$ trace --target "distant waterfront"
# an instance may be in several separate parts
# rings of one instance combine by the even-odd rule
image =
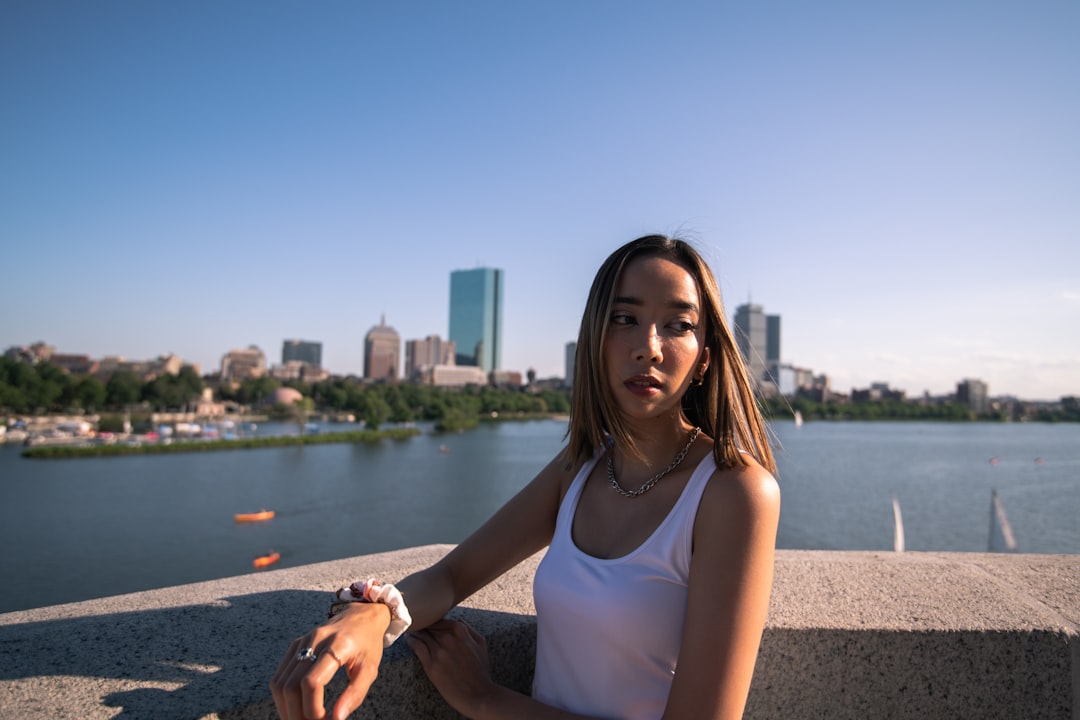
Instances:
[[[420,432],[416,427],[399,427],[382,430],[354,430],[323,433],[316,431],[300,434],[242,438],[196,439],[174,441],[170,438],[164,441],[136,440],[106,444],[85,441],[77,438],[57,445],[33,447],[23,450],[22,457],[33,459],[65,459],[150,454],[162,455],[189,452],[222,451],[246,449],[267,449],[273,447],[365,442],[373,443],[385,440],[405,439]]]
[[[252,559],[273,549],[281,553],[280,568],[422,544],[459,542],[534,475],[561,446],[565,421],[488,423],[465,433],[423,435],[371,445],[331,445],[177,455],[79,459],[52,463],[22,459],[17,446],[0,447],[0,573],[5,579],[0,612],[253,572]],[[951,423],[806,423],[802,428],[776,421],[783,505],[778,543],[781,548],[890,550],[893,530],[891,499],[895,494],[903,508],[908,550],[986,551],[991,488],[998,489],[1023,552],[1080,554],[1080,425]],[[267,523],[237,525],[234,513],[274,508],[278,517]],[[260,427],[260,432],[295,431],[283,425]]]

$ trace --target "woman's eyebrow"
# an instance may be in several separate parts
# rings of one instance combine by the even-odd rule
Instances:
[[[684,310],[691,311],[696,313],[700,311],[698,305],[692,302],[683,300],[672,300],[667,305],[671,308],[679,310]],[[635,306],[640,306],[644,304],[642,300],[638,298],[630,296],[617,296],[614,300],[614,304],[630,305]]]

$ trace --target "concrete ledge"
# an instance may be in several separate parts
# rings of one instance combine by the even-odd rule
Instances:
[[[780,551],[777,558],[776,586],[746,718],[1054,718],[1080,720],[1080,556]],[[450,549],[441,544],[17,613],[0,614],[0,718],[273,718],[267,684],[289,641],[322,620],[331,589],[364,574],[395,578],[426,566]],[[487,636],[493,666],[499,681],[528,692],[536,637],[530,586],[537,555],[454,611]],[[357,718],[457,718],[430,686],[408,648],[399,643],[387,652],[379,678]],[[344,684],[341,676],[330,689],[336,694]]]

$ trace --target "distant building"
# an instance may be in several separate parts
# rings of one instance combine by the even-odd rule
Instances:
[[[884,382],[876,382],[871,384],[869,388],[865,389],[852,389],[851,396],[851,401],[856,403],[863,402],[894,401],[901,402],[905,400],[906,394],[905,390],[895,389],[890,389],[888,383]]]
[[[803,398],[817,402],[845,402],[848,398],[831,390],[831,383],[829,377],[824,374],[814,376],[810,370],[796,368],[796,397]]]
[[[565,356],[564,360],[565,366],[565,385],[568,389],[573,387],[574,375],[576,360],[577,342],[568,342],[565,347]]]
[[[982,414],[989,411],[988,384],[978,379],[965,379],[957,384],[956,400],[967,406],[969,410],[977,414]]]
[[[180,357],[170,353],[151,360],[130,360],[117,356],[106,356],[94,363],[94,367],[91,371],[94,376],[106,381],[114,374],[118,372],[125,372],[132,373],[143,382],[149,382],[163,375],[178,375],[182,368],[189,364],[183,361]],[[201,376],[201,367],[195,363],[190,365],[196,374]]]
[[[758,389],[772,395],[782,391],[778,377],[781,361],[781,320],[779,315],[766,315],[763,306],[747,303],[737,307],[734,320],[736,342],[743,357],[748,373]]]
[[[330,372],[304,361],[292,360],[270,369],[270,376],[280,381],[287,381],[294,380],[304,382],[319,382],[327,380],[330,376]]]
[[[503,270],[491,268],[479,268],[471,270],[451,271],[450,292],[449,337],[455,344],[456,364],[464,366],[477,366],[487,373],[501,368]]]
[[[146,363],[146,371],[143,376],[148,381],[163,375],[178,375],[180,371],[186,364],[180,357],[170,353],[170,354],[158,356],[157,358]],[[201,374],[200,369],[198,365],[191,365],[196,375]]]
[[[69,374],[80,375],[92,374],[97,368],[97,363],[91,360],[88,355],[77,355],[53,353],[48,362],[53,365]]]
[[[561,377],[551,377],[547,378],[539,378],[530,383],[530,390],[535,391],[548,390],[557,391],[566,389],[565,379]]]
[[[782,363],[777,365],[774,375],[779,392],[782,396],[790,398],[798,395],[800,390],[814,387],[814,379],[812,370]]]
[[[224,415],[226,411],[225,404],[213,401],[213,389],[209,387],[205,387],[202,391],[199,398],[194,404],[192,411],[196,415],[200,417],[219,417]]]
[[[780,315],[766,315],[766,334],[765,357],[766,371],[769,378],[778,385],[777,375],[781,361],[780,339],[781,335]]]
[[[107,379],[122,369],[128,370],[128,362],[124,357],[118,356],[105,356],[98,361],[98,367],[94,374],[100,378]]]
[[[293,407],[296,402],[303,401],[303,395],[296,389],[289,387],[281,387],[274,390],[260,401],[258,405],[264,408],[269,408],[277,406]]]
[[[522,388],[523,382],[522,374],[517,371],[501,370],[491,371],[488,376],[489,384],[496,387],[512,389]]]
[[[5,357],[35,365],[39,362],[49,361],[52,356],[55,352],[55,347],[48,345],[40,341],[28,346],[13,346],[8,348],[5,352]]]
[[[246,349],[232,350],[224,355],[221,362],[221,381],[225,383],[240,383],[247,380],[267,375],[267,367],[264,353],[257,346],[251,346]]]
[[[480,386],[486,385],[488,381],[487,376],[481,368],[474,366],[440,365],[429,365],[418,368],[416,375],[417,381],[421,384],[442,387],[463,387],[471,385]]]
[[[322,368],[322,343],[318,342],[290,339],[283,342],[281,365],[286,365],[291,362],[297,361],[305,363],[315,368]]]
[[[405,341],[405,378],[416,381],[416,375],[420,367],[430,365],[455,365],[455,342],[448,340],[444,340],[438,335],[430,335],[423,339],[416,339]]]
[[[380,318],[380,324],[371,328],[365,337],[364,368],[364,378],[372,380],[395,381],[399,379],[401,348],[400,336],[395,329],[385,324],[385,314]]]

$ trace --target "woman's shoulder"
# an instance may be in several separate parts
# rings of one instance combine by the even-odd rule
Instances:
[[[564,447],[540,472],[534,481],[558,489],[558,497],[560,502],[565,496],[574,480],[584,467],[594,465],[597,459],[597,454],[584,458],[575,458],[570,456],[569,449]]]
[[[779,485],[773,474],[750,455],[743,454],[746,464],[732,467],[716,467],[709,478],[699,509],[699,516],[703,511],[710,520],[729,522],[733,520],[749,520],[760,515],[771,516],[778,512],[780,500]]]

